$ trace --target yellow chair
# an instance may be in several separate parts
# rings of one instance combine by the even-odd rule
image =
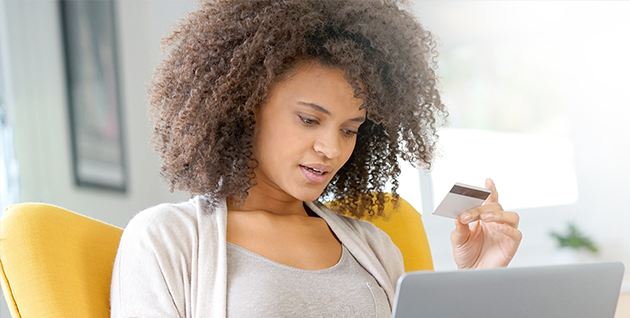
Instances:
[[[429,270],[433,270],[433,262],[428,241],[420,213],[415,210],[409,203],[402,198],[399,198],[398,205],[395,210],[391,200],[386,200],[384,213],[389,217],[386,219],[380,219],[368,220],[389,235],[393,242],[400,250],[402,254],[404,263],[405,271]],[[385,194],[390,199],[392,194]]]
[[[113,264],[122,231],[121,229],[52,205],[32,203],[12,205],[7,209],[0,223],[0,268],[2,272],[1,282],[5,297],[13,318],[50,317],[109,317],[109,289]]]
[[[0,222],[0,264],[2,288],[13,318],[50,317],[109,317],[109,292],[112,268],[122,229],[101,222],[52,205],[33,203],[26,203],[9,206]],[[432,269],[432,262],[428,244],[420,216],[410,205],[401,199],[399,202],[398,213],[392,213],[391,203],[386,208],[386,213],[392,215],[388,221],[377,220],[373,222],[390,235],[402,252],[406,270]]]

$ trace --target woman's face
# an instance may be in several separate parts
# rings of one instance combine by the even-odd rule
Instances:
[[[354,97],[352,86],[346,81],[343,70],[323,67],[316,63],[304,63],[297,66],[285,80],[275,85],[268,101],[256,114],[256,123],[254,147],[255,158],[259,161],[256,170],[256,186],[266,194],[282,200],[289,200],[293,198],[303,201],[311,201],[317,199],[335,174],[348,160],[355,146],[358,128],[365,120],[366,112],[362,105],[362,100]]]

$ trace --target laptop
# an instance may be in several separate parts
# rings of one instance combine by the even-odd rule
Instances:
[[[398,282],[392,318],[409,318],[413,317],[430,318],[478,317],[491,318],[553,318],[613,318],[615,313],[624,271],[624,264],[617,262],[514,268],[504,268],[480,270],[463,270],[452,272],[438,272],[422,271],[405,273]]]

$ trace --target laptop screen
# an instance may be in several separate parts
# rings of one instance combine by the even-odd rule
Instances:
[[[613,318],[618,300],[624,269],[623,264],[618,262],[515,268],[503,268],[480,270],[464,270],[452,272],[432,272],[424,271],[407,273],[399,279],[392,318],[420,317],[425,318],[469,317],[552,318],[564,317],[581,318]]]

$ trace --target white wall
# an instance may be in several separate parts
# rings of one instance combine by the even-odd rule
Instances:
[[[34,201],[55,204],[121,227],[139,210],[160,202],[186,200],[185,193],[171,194],[159,176],[159,160],[149,145],[151,130],[147,117],[146,94],[145,83],[150,79],[152,71],[161,58],[159,44],[160,38],[167,34],[174,22],[190,9],[189,1],[127,1],[117,2],[117,24],[119,55],[119,76],[121,84],[123,130],[129,177],[128,191],[124,194],[113,192],[77,187],[73,180],[69,122],[58,6],[57,1],[4,1],[7,20],[8,48],[14,94],[11,117],[15,132],[17,157],[20,165],[20,201]]]
[[[123,228],[134,214],[147,207],[163,202],[175,202],[187,199],[187,193],[170,193],[159,175],[159,160],[149,145],[151,130],[147,117],[146,94],[145,83],[150,79],[153,69],[161,58],[159,40],[168,33],[174,23],[193,7],[191,2],[178,0],[164,1],[116,1],[119,66],[121,85],[123,127],[129,176],[128,192],[124,194],[77,187],[73,178],[68,109],[67,105],[60,22],[57,1],[37,1],[1,0],[0,8],[3,20],[0,26],[7,37],[0,43],[7,44],[3,49],[10,66],[10,86],[13,98],[9,118],[15,130],[16,152],[20,167],[20,202],[43,202],[57,205]],[[0,308],[0,317],[10,317],[4,302]]]

